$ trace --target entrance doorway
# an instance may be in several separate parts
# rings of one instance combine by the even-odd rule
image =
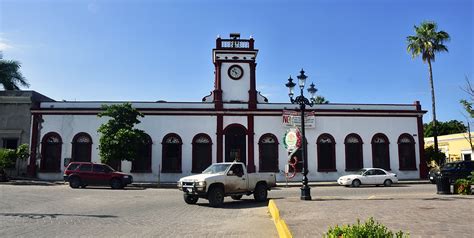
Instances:
[[[224,132],[225,138],[225,162],[229,162],[238,161],[246,164],[246,129],[244,126],[237,124],[232,124],[227,127]]]

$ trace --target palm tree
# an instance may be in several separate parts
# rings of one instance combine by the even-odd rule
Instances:
[[[407,51],[411,54],[412,58],[415,58],[421,54],[423,62],[428,64],[429,72],[429,81],[431,89],[432,109],[432,117],[434,140],[434,145],[435,151],[439,151],[438,145],[436,116],[435,103],[435,95],[432,71],[432,64],[435,60],[435,54],[441,52],[448,52],[447,47],[443,43],[450,40],[449,34],[443,31],[437,31],[437,24],[434,22],[426,21],[422,22],[420,26],[414,26],[415,31],[416,35],[407,37]],[[444,160],[440,163],[443,164]]]
[[[8,60],[0,60],[0,84],[3,85],[4,90],[18,90],[20,89],[18,85],[24,86],[25,87],[29,87],[29,85],[25,78],[24,78],[19,70],[21,66],[21,65],[18,61]]]
[[[315,99],[315,104],[327,104],[330,102],[328,101],[322,96],[317,96]]]

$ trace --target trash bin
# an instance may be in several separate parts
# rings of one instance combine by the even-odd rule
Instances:
[[[451,194],[450,189],[450,185],[449,178],[446,176],[444,176],[441,174],[437,176],[436,180],[437,194]]]

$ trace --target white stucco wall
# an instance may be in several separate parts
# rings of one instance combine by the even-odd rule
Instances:
[[[397,174],[400,179],[412,179],[419,178],[419,171],[399,171],[398,148],[397,140],[399,136],[404,133],[408,133],[414,137],[415,141],[416,165],[419,170],[419,154],[417,128],[417,121],[415,117],[316,117],[316,128],[306,128],[306,137],[308,141],[308,168],[309,172],[308,177],[311,181],[334,181],[339,177],[346,174],[345,167],[345,151],[344,140],[347,135],[351,133],[357,133],[363,139],[363,159],[364,167],[372,167],[372,157],[371,138],[377,133],[383,133],[389,138],[390,164],[392,171]],[[286,151],[282,140],[287,128],[283,127],[281,121],[281,117],[275,117],[266,116],[255,118],[255,143],[258,143],[259,138],[266,133],[272,133],[278,138],[279,146],[279,169],[283,172],[288,159]],[[317,172],[317,147],[316,143],[317,137],[324,133],[328,133],[332,135],[336,142],[336,166],[337,172]],[[258,145],[255,146],[255,162],[258,171],[259,159],[259,155]],[[285,179],[281,172],[277,180],[284,181]],[[301,181],[301,176],[297,176],[292,180],[297,181]]]
[[[236,101],[248,102],[249,98],[248,92],[250,88],[250,67],[248,63],[222,63],[221,70],[221,79],[222,97],[223,102]],[[243,76],[238,80],[234,80],[229,77],[227,72],[230,66],[237,65],[242,66],[243,72]]]
[[[212,138],[212,148],[213,162],[216,162],[215,156],[216,146],[216,116],[158,116],[148,115],[141,119],[141,123],[136,127],[145,131],[152,139],[152,173],[133,173],[135,182],[141,181],[158,182],[159,180],[167,182],[174,182],[184,175],[190,175],[192,167],[192,140],[195,135],[201,133],[206,133]],[[44,115],[40,135],[42,139],[47,132],[57,132],[61,137],[63,142],[61,153],[61,171],[64,172],[64,158],[71,158],[72,142],[73,136],[80,132],[86,132],[91,136],[93,140],[91,162],[100,162],[98,147],[99,135],[97,131],[100,125],[109,119],[103,118],[99,118],[94,115]],[[161,143],[164,136],[169,133],[177,133],[181,138],[183,143],[182,148],[182,174],[168,173],[161,173],[161,166],[162,148]],[[58,180],[62,179],[62,173],[38,173],[39,179]],[[124,161],[122,164],[122,171],[130,173],[131,163]]]
[[[363,139],[363,149],[364,167],[372,167],[372,158],[371,139],[375,133],[384,133],[390,141],[390,164],[392,171],[397,174],[400,179],[412,179],[419,178],[419,171],[399,171],[398,149],[397,138],[404,133],[408,133],[415,138],[416,166],[419,167],[419,154],[417,128],[417,119],[413,117],[380,117],[316,116],[316,128],[306,128],[306,135],[308,142],[308,164],[309,172],[308,176],[311,181],[334,181],[340,176],[346,174],[345,167],[345,155],[344,138],[351,133],[357,133]],[[182,176],[191,175],[192,163],[192,139],[196,134],[205,133],[212,138],[212,161],[216,163],[216,116],[180,116],[146,115],[137,127],[145,131],[152,139],[152,173],[133,173],[134,180],[138,182],[142,181],[153,182],[175,182]],[[98,127],[108,119],[91,115],[43,115],[43,121],[40,133],[42,139],[47,132],[57,132],[62,138],[61,170],[64,171],[64,158],[70,158],[72,146],[71,142],[76,133],[85,132],[91,136],[93,141],[92,152],[92,162],[100,162],[98,147],[99,134],[97,132]],[[258,141],[263,134],[272,133],[277,137],[279,144],[279,170],[283,171],[287,162],[287,154],[282,139],[287,129],[282,124],[282,116],[255,116],[254,121],[255,136],[254,141],[254,164],[259,172],[259,154]],[[168,173],[161,173],[162,139],[169,133],[177,133],[181,138],[183,143],[182,148],[182,174]],[[336,140],[336,166],[337,172],[317,172],[317,155],[316,138],[323,133],[330,133]],[[224,116],[223,123],[224,130],[229,124],[240,124],[248,129],[247,116]],[[62,179],[62,173],[39,173],[39,179]],[[122,171],[130,172],[131,162],[122,162]],[[285,181],[284,173],[280,172],[277,178],[281,181]],[[292,180],[300,181],[302,176],[298,175]],[[225,136],[222,146],[225,152]],[[247,156],[249,147],[247,142],[246,152]]]

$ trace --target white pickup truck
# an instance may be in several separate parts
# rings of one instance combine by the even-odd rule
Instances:
[[[256,201],[261,202],[267,200],[267,191],[276,186],[276,178],[274,173],[254,173],[248,174],[246,167],[242,162],[229,162],[227,163],[219,163],[213,164],[200,174],[181,178],[178,182],[178,188],[184,192],[184,201],[188,204],[195,204],[199,198],[208,199],[211,207],[218,207],[222,205],[225,197],[230,196],[235,200],[241,199],[243,195],[249,195],[253,194]]]

